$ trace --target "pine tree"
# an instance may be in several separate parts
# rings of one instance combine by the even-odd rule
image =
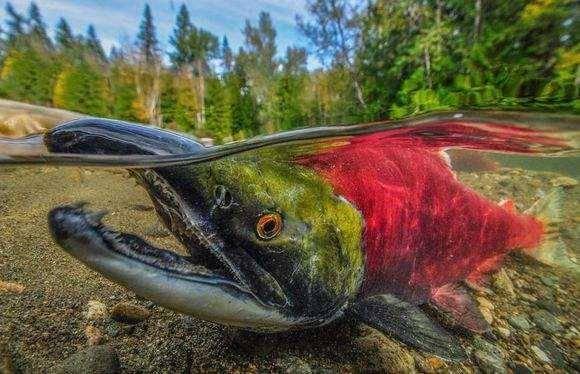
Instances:
[[[146,4],[144,10],[139,32],[137,36],[137,45],[146,65],[153,65],[159,62],[159,47],[152,15],[149,4]]]
[[[69,24],[65,19],[61,17],[56,27],[56,35],[55,39],[57,48],[61,50],[67,50],[73,48],[75,41],[72,31]]]
[[[25,34],[25,27],[26,21],[23,15],[17,12],[11,3],[7,1],[5,8],[8,18],[6,22],[8,27],[6,31],[7,37],[9,44],[13,44],[17,39]]]
[[[221,49],[222,64],[224,73],[228,73],[232,71],[234,57],[227,38],[226,36],[223,36],[222,42]]]
[[[87,31],[86,44],[89,50],[101,61],[106,61],[106,56],[100,40],[97,35],[94,27],[91,23],[88,28]]]
[[[31,2],[29,7],[28,14],[29,33],[33,40],[40,43],[43,47],[50,48],[52,47],[52,43],[50,39],[47,34],[46,27],[41,15],[40,10],[35,2]]]
[[[194,58],[193,57],[189,38],[192,30],[192,25],[188,10],[185,4],[182,4],[177,15],[175,27],[169,41],[170,45],[173,47],[173,51],[169,53],[170,60],[174,67],[180,69],[187,65],[192,63]]]
[[[232,134],[232,110],[229,92],[226,88],[221,80],[216,78],[212,78],[208,80],[207,97],[206,103],[207,107],[206,113],[207,117],[206,127],[209,132],[220,142],[230,138]]]

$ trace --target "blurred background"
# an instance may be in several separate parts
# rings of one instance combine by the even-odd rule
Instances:
[[[361,1],[331,0],[276,1],[201,1],[181,3],[176,1],[129,2],[108,0],[98,2],[55,0],[31,2],[18,0],[4,3],[0,50],[0,98],[75,112],[52,111],[0,102],[0,134],[16,136],[36,131],[81,114],[149,123],[209,138],[218,143],[299,127],[360,122],[404,117],[430,111],[463,108],[524,109],[578,113],[580,84],[579,4],[571,0],[425,0],[375,0]]]

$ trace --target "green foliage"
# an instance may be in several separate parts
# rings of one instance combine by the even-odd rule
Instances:
[[[53,44],[42,18],[40,8],[34,3],[22,14],[7,2],[5,28],[0,39],[0,96],[16,100],[134,121],[146,121],[202,136],[212,136],[219,142],[298,127],[352,123],[410,116],[425,112],[461,108],[546,110],[580,113],[580,24],[577,20],[577,4],[571,0],[475,0],[468,2],[456,0],[373,0],[357,3],[345,0],[307,0],[308,17],[298,19],[298,25],[322,64],[321,68],[308,71],[306,49],[290,46],[282,57],[278,52],[276,25],[268,13],[260,12],[257,24],[247,20],[243,31],[244,46],[234,53],[225,36],[220,40],[210,32],[194,25],[186,5],[180,5],[170,40],[169,66],[164,66],[150,6],[145,6],[134,50],[126,50],[116,47],[106,56],[94,27],[90,25],[85,36],[75,34],[63,17],[58,21]]]
[[[53,102],[56,107],[69,109],[75,111],[96,116],[104,116],[108,115],[107,102],[108,93],[105,78],[98,69],[87,63],[80,63],[75,65],[65,67],[59,75],[55,85],[54,91]]]
[[[58,62],[53,59],[52,56],[30,47],[17,49],[15,47],[8,52],[3,64],[1,74],[0,91],[3,96],[13,100],[22,101],[43,105],[49,104],[52,100],[52,92],[55,79],[59,69]]]

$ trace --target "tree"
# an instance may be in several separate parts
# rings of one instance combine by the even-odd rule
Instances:
[[[161,62],[155,28],[150,7],[146,4],[144,10],[139,32],[137,36],[138,60],[138,70],[135,76],[137,95],[137,99],[134,103],[134,107],[136,115],[140,120],[158,125],[162,125],[162,119],[159,111]]]
[[[46,105],[51,102],[52,92],[55,76],[59,68],[58,64],[47,55],[33,48],[13,48],[9,50],[2,66],[0,87],[2,92],[7,97],[14,100],[32,103],[42,105]]]
[[[67,50],[73,48],[75,41],[72,31],[69,24],[65,19],[61,17],[56,27],[56,35],[55,39],[57,48],[61,50]]]
[[[90,52],[96,56],[101,62],[105,62],[107,59],[103,48],[101,42],[98,37],[95,28],[92,24],[88,26],[87,33],[86,41],[85,42]]]
[[[5,8],[8,18],[6,22],[8,27],[6,31],[7,37],[9,44],[13,44],[17,39],[25,34],[25,27],[26,21],[23,15],[17,12],[11,3],[7,1]]]
[[[348,4],[347,0],[307,0],[307,8],[313,20],[307,23],[300,15],[296,18],[298,27],[314,46],[319,58],[324,62],[330,58],[331,64],[346,69],[349,73],[355,92],[357,100],[363,109],[366,105],[361,83],[359,72],[356,68],[354,59],[361,42],[360,28],[358,22],[358,14],[356,9]]]
[[[54,90],[53,103],[57,107],[88,114],[96,116],[105,116],[108,114],[107,105],[107,91],[105,78],[96,68],[85,62],[73,65],[67,67],[60,73],[56,82]]]
[[[222,65],[224,73],[228,73],[231,72],[233,65],[234,58],[233,53],[229,45],[229,44],[228,40],[226,36],[223,36],[221,48]]]
[[[220,143],[232,136],[232,110],[230,94],[221,80],[217,78],[208,79],[207,99],[206,103],[207,107],[207,119],[206,128]]]
[[[31,2],[29,7],[28,14],[28,18],[27,22],[29,26],[29,33],[33,40],[34,41],[40,43],[43,47],[48,48],[52,48],[52,43],[50,39],[47,34],[46,27],[41,15],[40,10],[35,2]]]
[[[140,54],[143,58],[146,65],[153,65],[159,63],[159,47],[152,15],[149,4],[146,4],[144,9],[139,31],[137,38],[137,44]]]
[[[190,43],[190,35],[193,26],[190,19],[189,12],[185,4],[182,4],[179,10],[172,36],[170,36],[169,43],[173,49],[169,54],[169,58],[173,66],[179,69],[192,63],[194,58]]]

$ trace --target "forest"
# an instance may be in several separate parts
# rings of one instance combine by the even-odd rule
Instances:
[[[437,110],[470,109],[535,110],[580,113],[580,52],[577,2],[570,0],[422,0],[373,0],[356,2],[345,0],[308,0],[306,17],[296,17],[296,26],[310,43],[303,46],[296,45],[279,51],[275,21],[267,12],[260,12],[255,23],[247,20],[243,29],[244,45],[234,52],[226,38],[194,25],[185,3],[178,8],[167,50],[162,50],[156,32],[155,16],[150,6],[144,7],[138,32],[131,40],[106,52],[93,25],[79,35],[63,17],[52,30],[44,21],[40,7],[32,1],[27,9],[16,9],[10,2],[6,3],[7,19],[2,23],[0,43],[0,97],[34,104],[61,108],[96,116],[148,123],[224,142],[261,134],[307,126],[331,125],[400,118]],[[320,67],[309,68],[307,62],[309,54],[321,61]]]

